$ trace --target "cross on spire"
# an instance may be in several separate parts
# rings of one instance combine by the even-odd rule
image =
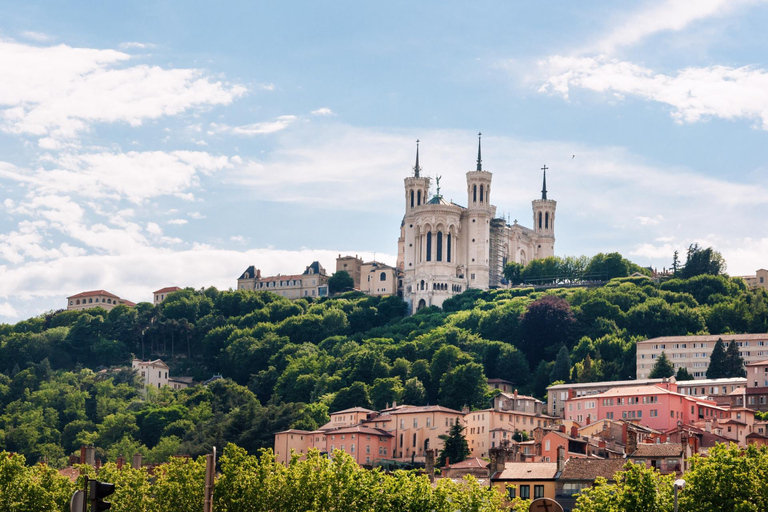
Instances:
[[[419,142],[420,142],[417,138],[416,142],[417,146],[416,159],[414,169],[413,167],[414,173],[414,177],[418,178],[419,176],[420,178],[420,173],[421,169],[419,165]]]
[[[478,134],[478,149],[477,166],[476,170],[478,171],[482,171],[481,156],[481,138],[482,134],[480,131]]]
[[[542,168],[543,172],[542,199],[547,199],[546,178],[546,171],[548,168],[545,164]]]

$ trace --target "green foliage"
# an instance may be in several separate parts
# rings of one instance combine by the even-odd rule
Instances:
[[[715,276],[725,272],[726,268],[726,264],[721,254],[711,247],[704,249],[700,248],[697,244],[693,244],[688,247],[686,262],[681,272],[683,278],[690,278],[704,274],[715,275]]]
[[[354,287],[354,281],[347,271],[341,270],[336,272],[328,278],[329,293],[334,294],[341,292],[352,290]]]
[[[688,372],[687,368],[686,368],[682,366],[680,367],[679,367],[675,375],[677,381],[683,381],[694,380],[694,376]]]
[[[671,377],[675,374],[674,366],[666,355],[664,351],[662,352],[654,364],[648,377],[654,379],[660,378],[664,378]]]
[[[454,463],[460,462],[466,459],[469,455],[470,451],[465,437],[463,433],[465,429],[457,418],[454,424],[452,425],[448,435],[441,436],[444,442],[443,448],[436,462],[436,467],[444,467],[447,461]]]
[[[672,510],[672,491],[673,477],[669,475],[661,475],[655,469],[647,468],[643,465],[627,462],[622,472],[617,473],[614,477],[616,483],[609,485],[603,477],[598,477],[592,487],[583,490],[578,496],[575,512],[668,512]]]
[[[712,351],[708,368],[705,376],[709,379],[725,378],[728,372],[727,356],[722,338],[719,338],[715,344]]]

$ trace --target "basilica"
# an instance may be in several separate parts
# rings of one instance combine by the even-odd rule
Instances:
[[[441,306],[443,301],[470,288],[485,289],[504,286],[503,270],[505,263],[513,261],[524,265],[534,259],[545,258],[554,255],[554,232],[556,201],[547,198],[545,165],[541,198],[532,201],[533,229],[521,226],[516,221],[512,224],[496,216],[496,207],[491,204],[492,174],[482,168],[480,133],[476,169],[466,173],[467,189],[467,207],[446,201],[441,195],[438,176],[436,194],[429,198],[431,178],[421,175],[417,140],[416,163],[411,176],[405,178],[405,212],[398,241],[397,267],[401,272],[403,297],[413,312],[425,306]]]

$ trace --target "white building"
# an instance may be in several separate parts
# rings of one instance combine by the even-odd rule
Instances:
[[[261,271],[251,264],[238,279],[237,284],[238,289],[245,290],[269,291],[291,299],[310,297],[324,297],[328,295],[328,277],[325,268],[317,260],[308,266],[301,275],[281,275],[266,277],[261,277]]]
[[[532,201],[534,229],[526,228],[515,222],[510,226],[504,219],[496,218],[496,207],[491,204],[492,173],[482,169],[481,150],[479,141],[476,171],[467,172],[467,207],[445,200],[440,194],[440,177],[436,177],[437,189],[435,196],[428,198],[431,178],[422,176],[417,145],[416,164],[413,169],[413,176],[405,178],[405,213],[398,242],[398,267],[403,273],[403,296],[414,312],[422,307],[442,305],[443,301],[470,288],[486,289],[503,285],[503,267],[508,261],[526,265],[530,260],[554,256],[554,230],[556,201],[547,198],[545,165],[541,199]]]
[[[166,287],[153,292],[153,304],[157,305],[163,302],[169,294],[183,289],[177,286],[173,286],[171,287]]]
[[[67,298],[67,310],[82,310],[91,308],[100,307],[108,311],[121,304],[129,307],[133,307],[137,304],[121,298],[111,293],[104,290],[96,290],[94,291],[89,291],[76,294]]]
[[[169,385],[169,368],[162,360],[158,359],[151,361],[142,361],[135,358],[132,362],[132,368],[136,370],[142,380],[144,387],[160,388]]]
[[[738,334],[675,336],[661,337],[637,342],[636,363],[636,374],[638,379],[646,378],[650,373],[658,357],[664,352],[675,368],[685,367],[690,374],[697,378],[705,378],[712,352],[718,339],[722,339],[725,347],[733,340],[739,347],[740,354],[746,364],[768,359],[768,333],[760,334]]]

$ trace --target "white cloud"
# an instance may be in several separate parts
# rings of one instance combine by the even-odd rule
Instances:
[[[153,222],[148,222],[146,228],[148,233],[155,235],[162,235],[162,230],[158,224]]]
[[[665,218],[661,215],[657,215],[652,217],[644,216],[637,216],[636,218],[641,225],[649,225],[651,226],[660,224]]]
[[[172,219],[166,222],[169,224],[176,225],[183,225],[188,223],[188,220],[184,219]]]
[[[148,152],[64,154],[55,159],[55,168],[48,170],[41,168],[34,170],[25,170],[8,164],[0,166],[0,177],[26,184],[40,194],[71,194],[94,198],[124,198],[135,203],[140,203],[150,198],[165,195],[183,196],[199,185],[199,175],[208,175],[231,166],[226,156],[217,156],[204,152],[178,151],[171,152],[154,151]]]
[[[273,121],[262,122],[239,126],[230,126],[222,124],[211,123],[210,126],[213,132],[226,132],[238,135],[248,136],[274,133],[285,129],[299,118],[294,115],[286,115],[278,117]]]
[[[336,114],[329,108],[324,107],[319,109],[311,111],[311,114],[317,116],[333,116]]]
[[[40,47],[0,40],[0,69],[4,69],[0,87],[0,119],[0,127],[7,132],[57,139],[72,139],[95,123],[125,122],[133,126],[141,125],[145,120],[178,114],[195,107],[228,104],[246,92],[245,87],[217,82],[200,69],[164,69],[157,66],[139,65],[132,66],[126,65],[132,56],[118,51],[75,48],[65,45]],[[45,145],[52,148],[53,142],[47,141]]]
[[[15,317],[19,316],[16,310],[11,304],[7,302],[2,302],[4,303],[0,303],[0,317]]]
[[[629,62],[625,62],[603,56],[593,57],[575,57],[553,56],[540,63],[547,77],[539,92],[556,92],[567,98],[572,88],[580,88],[613,95],[619,98],[630,95],[673,106],[672,117],[679,122],[695,122],[712,117],[717,117],[730,120],[739,119],[756,120],[761,128],[768,130],[768,97],[765,93],[768,88],[768,71],[746,67],[735,68],[724,66],[713,66],[702,68],[686,68],[673,75],[662,74]]]
[[[124,42],[119,44],[120,49],[151,49],[157,46],[151,43],[133,42]]]
[[[29,31],[25,31],[20,34],[23,38],[31,40],[38,42],[48,42],[52,40],[52,37],[46,34],[41,32]]]
[[[245,239],[244,237],[240,235],[235,235],[237,236],[230,236],[230,241],[232,241],[238,243],[245,243]]]
[[[596,44],[595,49],[602,53],[610,53],[618,48],[632,45],[651,35],[665,31],[680,31],[685,29],[695,22],[708,18],[725,15],[745,5],[756,4],[765,0],[664,0],[660,2],[649,2],[641,9],[633,13],[622,22],[618,24],[611,33]]]

